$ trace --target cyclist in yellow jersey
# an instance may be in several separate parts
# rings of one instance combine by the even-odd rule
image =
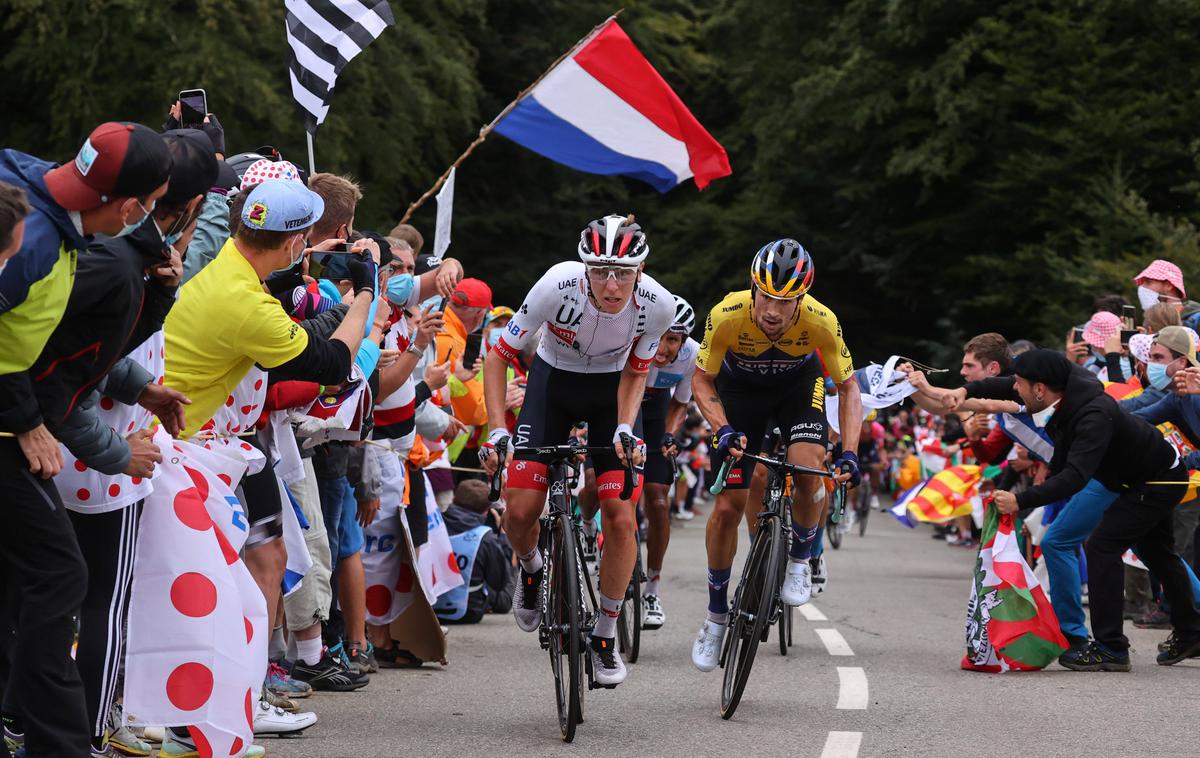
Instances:
[[[856,486],[860,479],[856,452],[862,419],[862,403],[850,353],[843,341],[841,328],[833,312],[807,294],[815,277],[811,255],[794,239],[780,239],[760,248],[751,266],[751,289],[728,294],[709,314],[693,380],[694,397],[702,414],[715,430],[711,444],[714,473],[729,455],[739,460],[744,452],[758,453],[766,430],[776,425],[782,431],[789,463],[815,468],[823,468],[828,434],[825,410],[825,373],[838,385],[840,426],[844,451],[835,464],[841,471],[838,479]],[[707,526],[709,604],[707,616],[692,647],[693,663],[704,672],[716,667],[728,619],[728,587],[741,519],[746,505],[753,461],[742,459],[733,463],[724,491],[718,496]],[[812,597],[810,556],[825,503],[826,490],[822,479],[800,476],[792,506],[792,542],[781,597],[788,605],[802,605]]]

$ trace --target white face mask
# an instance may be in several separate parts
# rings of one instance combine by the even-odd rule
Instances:
[[[1146,310],[1162,302],[1166,302],[1176,304],[1180,302],[1180,299],[1169,296],[1162,296],[1156,291],[1144,286],[1137,286],[1137,295],[1140,303],[1143,310]],[[1160,297],[1166,297],[1166,301],[1160,301]]]
[[[1031,418],[1037,428],[1045,428],[1055,411],[1059,401],[1058,401],[1038,412],[1031,414]]]

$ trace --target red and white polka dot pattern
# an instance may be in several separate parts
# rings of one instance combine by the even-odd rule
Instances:
[[[238,554],[246,539],[245,513],[229,485],[242,477],[247,465],[242,457],[171,439],[160,428],[155,439],[165,454],[144,507],[135,564],[126,667],[125,706],[149,723],[188,726],[201,755],[240,756],[252,739],[252,707],[257,700],[266,664],[266,611],[264,598]]]
[[[264,468],[266,460],[262,452],[247,442],[246,438],[238,435],[253,431],[258,420],[262,413],[266,397],[267,374],[254,366],[232,392],[210,421],[202,427],[201,434],[195,441],[210,450],[223,449],[237,454],[247,462],[250,474],[258,473]],[[205,438],[205,434],[218,435],[211,438]]]
[[[123,474],[109,475],[90,469],[64,446],[60,446],[64,457],[64,470],[53,480],[67,509],[82,513],[104,513],[124,508],[148,496],[152,488],[151,479],[133,479]],[[102,422],[123,436],[149,428],[154,420],[153,415],[141,406],[131,406],[115,401],[112,397],[102,396],[97,404],[97,412]],[[144,368],[160,383],[164,370],[164,343],[163,332],[159,331],[130,353],[129,357]]]

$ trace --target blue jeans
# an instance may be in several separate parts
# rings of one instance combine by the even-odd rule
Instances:
[[[1082,606],[1079,555],[1079,548],[1100,522],[1105,512],[1119,496],[1093,479],[1068,501],[1048,528],[1041,541],[1042,556],[1046,564],[1050,586],[1050,599],[1064,635],[1084,638],[1088,636],[1085,613]]]
[[[335,567],[342,558],[349,557],[362,550],[364,543],[363,529],[357,522],[357,505],[352,488],[345,476],[334,479],[317,479],[318,490],[331,553],[331,566]]]

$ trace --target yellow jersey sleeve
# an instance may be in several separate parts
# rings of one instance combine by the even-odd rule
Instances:
[[[237,350],[265,368],[274,368],[300,355],[307,348],[308,334],[300,325],[292,321],[274,298],[262,293],[261,297],[256,297],[254,307],[242,324],[237,336]]]
[[[851,376],[854,370],[852,356],[844,342],[839,321],[833,313],[827,311],[827,316],[821,320],[821,327],[815,332],[815,345],[821,357],[822,363],[826,371],[833,381],[839,383],[843,382]]]
[[[717,373],[721,366],[728,348],[732,327],[728,319],[722,318],[722,309],[726,301],[722,301],[712,308],[707,317],[703,337],[697,358],[697,366],[707,373]]]

